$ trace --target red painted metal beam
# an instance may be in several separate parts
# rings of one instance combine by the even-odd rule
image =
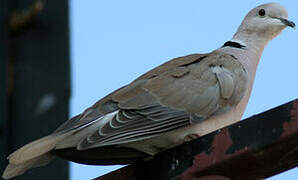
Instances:
[[[245,180],[266,178],[298,166],[298,99],[288,103],[229,126],[172,149],[168,150],[157,155],[150,160],[130,165],[95,179],[98,180],[166,180],[172,179],[193,180],[219,180],[238,179]]]

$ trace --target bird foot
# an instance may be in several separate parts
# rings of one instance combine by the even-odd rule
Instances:
[[[188,142],[198,138],[201,136],[199,134],[191,133],[193,134],[189,134],[184,137],[184,142]]]

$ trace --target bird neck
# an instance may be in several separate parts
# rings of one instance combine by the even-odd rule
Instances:
[[[245,57],[241,57],[239,60],[246,66],[255,70],[256,70],[260,60],[262,54],[265,47],[268,43],[269,41],[267,38],[258,36],[258,34],[249,34],[245,32],[241,31],[239,32],[237,32],[233,37],[231,41],[237,42],[244,46],[241,51],[241,54]],[[254,72],[250,72],[254,74],[256,73]]]
[[[248,52],[249,53],[256,56],[258,60],[260,59],[264,49],[267,44],[268,44],[269,40],[269,39],[260,36],[256,34],[250,34],[243,32],[237,32],[233,37],[231,41],[237,42],[244,46],[245,46],[245,48]],[[258,65],[259,61],[258,61],[257,61],[255,65]]]
[[[251,82],[253,82],[254,78],[255,78],[256,70],[258,65],[265,46],[269,42],[264,39],[265,38],[250,37],[253,35],[248,35],[244,34],[236,33],[231,40],[225,43],[222,47],[217,50],[222,52],[234,55],[245,68],[248,72],[250,74],[249,77],[251,78]],[[252,88],[252,84],[250,85]]]

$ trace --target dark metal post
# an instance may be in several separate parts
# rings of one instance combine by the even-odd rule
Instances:
[[[8,76],[7,72],[8,62],[8,31],[5,25],[8,14],[8,0],[1,0],[0,3],[0,152],[1,156],[8,154],[7,133],[8,133],[7,128],[8,123],[7,116],[8,118],[7,109],[7,93],[8,86],[7,82]],[[6,161],[4,157],[0,157],[0,167],[1,171],[4,168]]]
[[[0,76],[1,80],[0,97],[1,128],[4,127],[7,133],[1,135],[1,147],[5,153],[1,155],[1,174],[3,171],[3,167],[8,163],[4,158],[4,154],[10,153],[28,142],[49,134],[60,124],[68,119],[70,88],[69,30],[68,17],[68,0],[52,1],[20,0],[1,0],[0,5],[0,34],[1,38],[0,49]],[[32,170],[16,179],[29,180],[37,179],[50,180],[68,179],[68,163],[61,160],[57,160],[46,167],[38,168]],[[2,139],[7,139],[7,145]],[[1,11],[4,7],[6,11]]]

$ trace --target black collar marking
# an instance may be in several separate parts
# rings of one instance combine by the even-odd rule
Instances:
[[[222,47],[231,47],[243,49],[245,47],[247,47],[237,42],[229,41],[227,41],[227,43],[226,41]]]

